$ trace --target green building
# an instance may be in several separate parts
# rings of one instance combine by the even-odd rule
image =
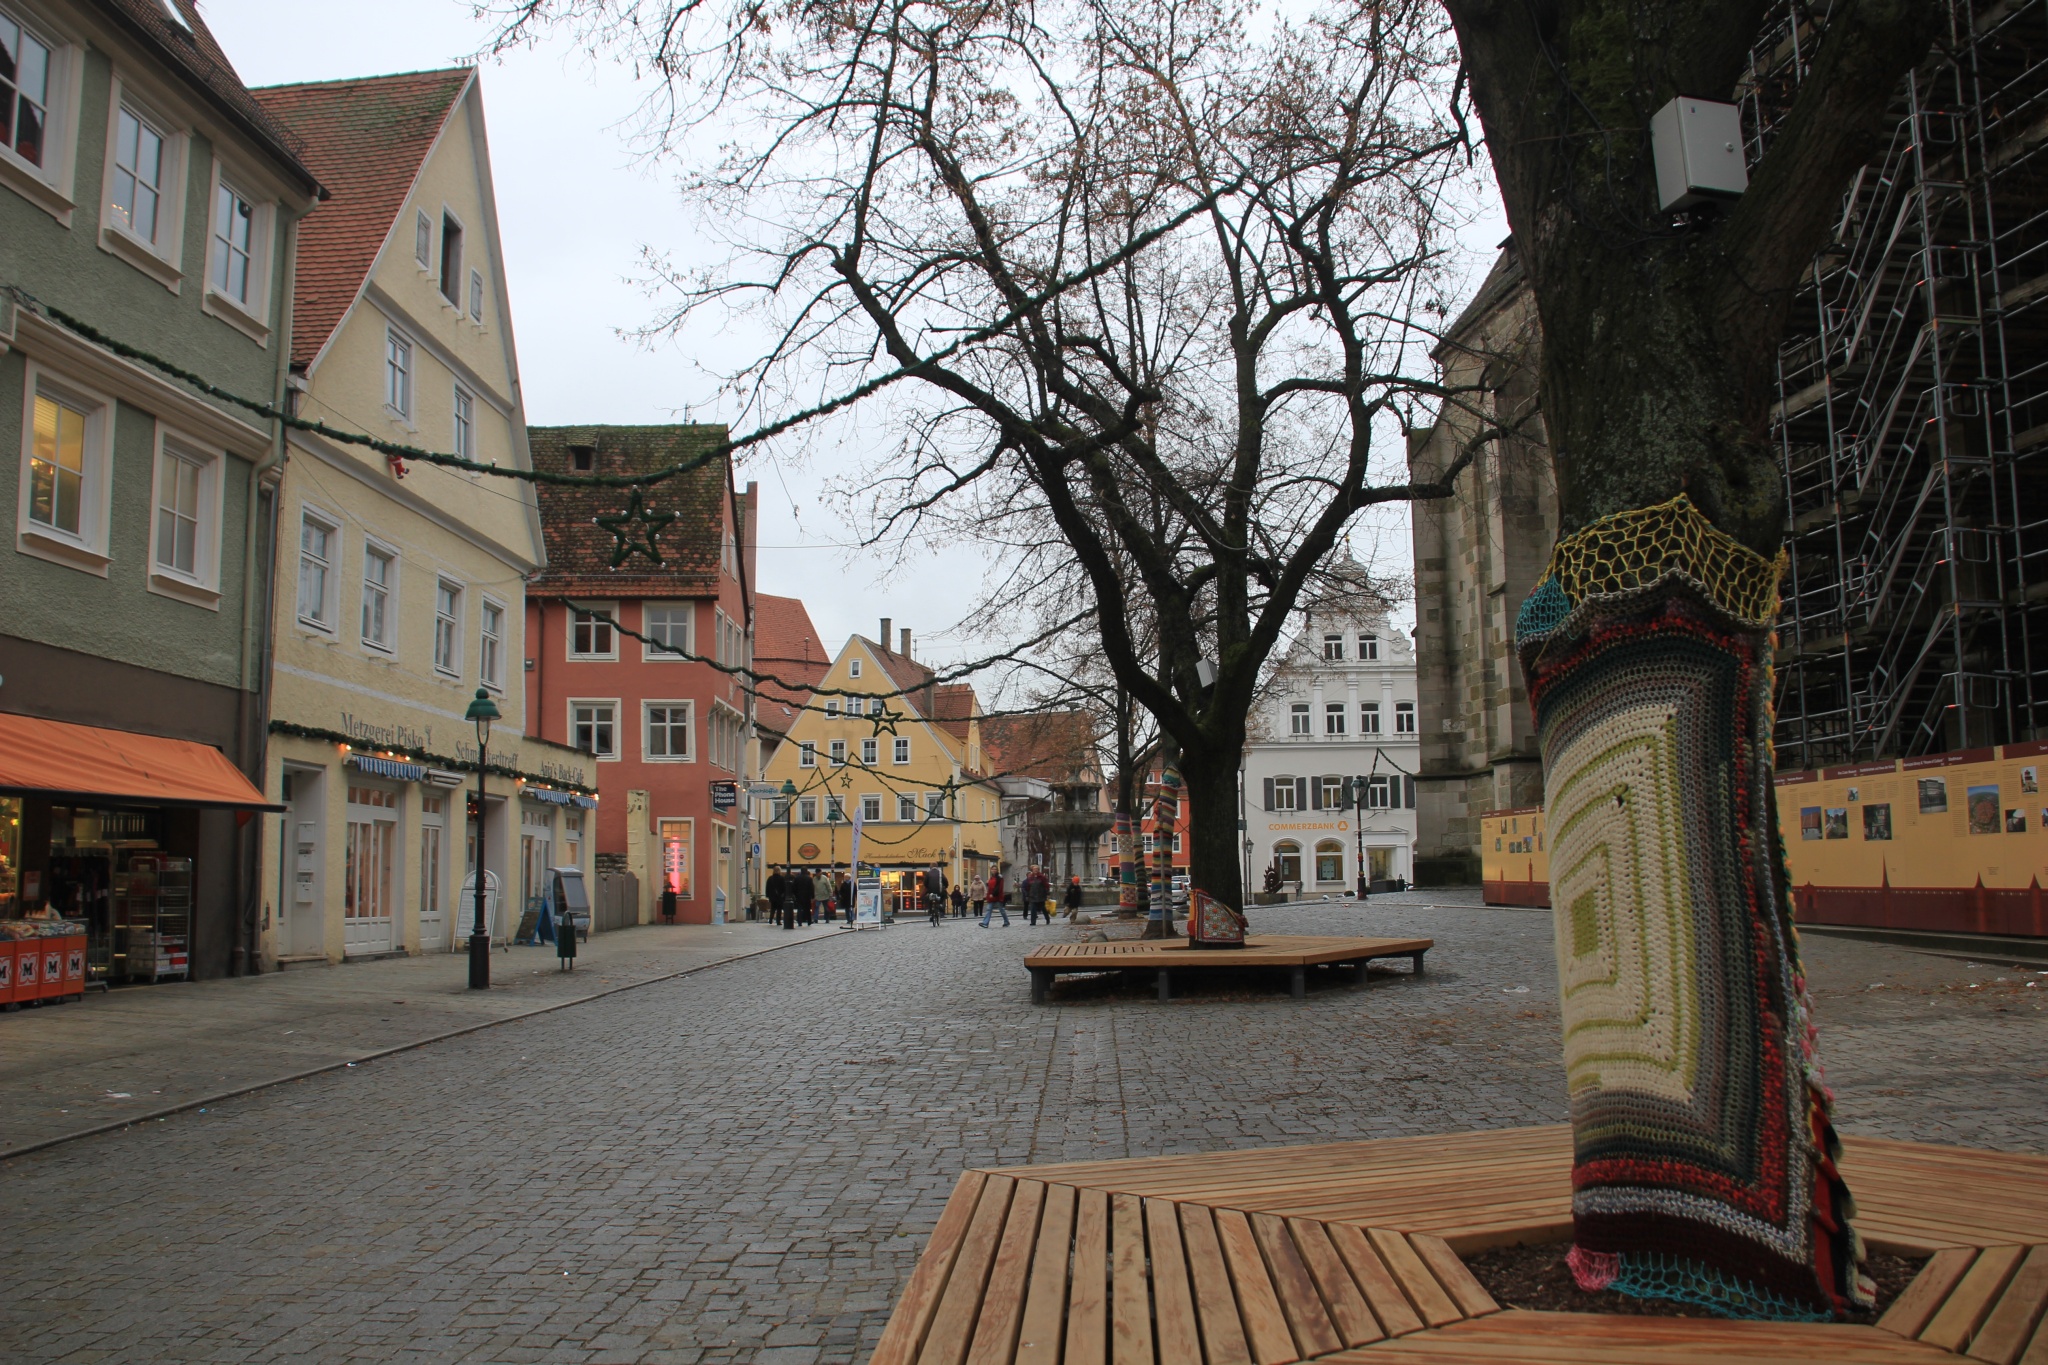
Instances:
[[[280,405],[287,391],[295,224],[322,194],[292,140],[250,95],[189,0],[0,0],[0,441],[15,468],[0,488],[0,772],[0,917],[51,908],[89,922],[93,966],[117,981],[239,972],[262,928],[252,776],[261,777],[276,477],[283,450],[279,424],[219,401],[86,337],[45,310],[55,310],[241,396]]]

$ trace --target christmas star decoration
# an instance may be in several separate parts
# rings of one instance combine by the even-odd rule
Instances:
[[[892,736],[898,735],[898,722],[902,718],[900,714],[887,709],[885,704],[881,711],[871,711],[869,717],[874,734],[877,738],[885,732]]]
[[[677,519],[674,511],[656,511],[645,507],[641,490],[634,488],[624,512],[594,517],[594,522],[613,536],[615,541],[608,565],[615,570],[634,554],[641,554],[656,566],[666,563],[658,547],[658,535]]]

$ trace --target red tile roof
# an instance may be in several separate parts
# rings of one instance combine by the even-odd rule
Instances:
[[[1078,709],[984,717],[980,724],[985,763],[992,775],[1029,777],[1052,782],[1066,782],[1077,772],[1089,773],[1100,781],[1094,721],[1087,713]]]
[[[307,159],[332,196],[302,221],[297,256],[292,364],[307,366],[324,346],[360,292],[429,152],[457,101],[475,75],[471,68],[457,68],[347,80],[267,87],[250,92],[267,112],[301,139]]]
[[[801,599],[758,593],[754,597],[755,627],[754,659],[757,670],[796,685],[788,689],[764,682],[758,690],[757,722],[779,734],[785,733],[797,714],[808,701],[812,689],[826,677],[832,663]]]
[[[968,739],[972,721],[979,713],[978,698],[971,684],[941,684],[934,692],[935,723],[964,742]]]
[[[96,8],[173,70],[185,76],[214,105],[293,176],[308,195],[318,191],[319,183],[306,158],[302,141],[276,121],[246,87],[210,31],[193,0],[174,0],[185,24],[177,24],[166,11],[162,0],[99,0]]]
[[[899,710],[920,718],[935,719],[937,710],[933,671],[903,654],[893,653],[883,644],[879,644],[862,636],[854,636],[867,644],[893,682],[895,690],[903,695],[888,698],[891,711]]]
[[[654,535],[665,562],[657,566],[641,555],[630,555],[615,569],[608,563],[618,541],[594,519],[626,510],[632,494],[617,488],[540,483],[536,486],[548,565],[529,579],[529,594],[609,598],[715,595],[719,588],[727,524],[729,457],[721,456],[645,490],[642,501],[649,512],[674,512],[676,518]],[[723,425],[680,425],[532,427],[527,430],[533,468],[540,472],[619,474],[648,473],[683,462],[727,437]],[[587,472],[573,467],[577,449],[589,450],[593,468]]]

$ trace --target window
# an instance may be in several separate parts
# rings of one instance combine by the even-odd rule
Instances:
[[[453,453],[465,459],[475,460],[475,397],[459,384],[454,387],[453,400]]]
[[[157,571],[200,584],[213,578],[213,513],[215,474],[214,461],[167,440],[162,443],[158,456],[153,562]]]
[[[1347,797],[1347,779],[1341,776],[1323,776],[1317,780],[1319,785],[1320,805],[1321,809],[1342,809],[1349,804]]]
[[[1332,840],[1321,840],[1315,846],[1315,864],[1316,880],[1321,883],[1341,882],[1343,877],[1343,846],[1341,842]]]
[[[864,822],[876,822],[882,819],[882,797],[878,794],[864,794],[861,798],[861,817]]]
[[[802,823],[812,824],[817,822],[817,799],[812,797],[801,798],[798,804],[797,820]]]
[[[1329,736],[1343,736],[1346,732],[1346,709],[1344,703],[1325,703],[1325,734]]]
[[[491,688],[503,687],[503,644],[505,609],[500,604],[486,600],[482,604],[480,615],[480,680]]]
[[[297,601],[297,614],[301,622],[323,630],[333,630],[330,598],[336,529],[308,514],[302,516]]]
[[[479,271],[471,270],[469,278],[469,315],[473,321],[481,322],[482,317],[484,294],[483,278]]]
[[[1378,810],[1394,808],[1395,804],[1395,795],[1397,778],[1389,776],[1373,776],[1366,781],[1366,805],[1368,809]]]
[[[878,762],[878,742],[874,737],[861,740],[860,757],[863,764],[872,765]]]
[[[1395,733],[1417,733],[1416,705],[1412,702],[1395,702]]]
[[[413,353],[411,343],[396,331],[387,329],[385,402],[388,409],[402,418],[410,419],[412,411],[413,371]]]
[[[366,545],[364,555],[361,619],[361,636],[363,643],[377,649],[389,651],[392,647],[392,613],[390,609],[390,599],[396,576],[394,555],[373,545]]]
[[[437,671],[451,675],[460,675],[461,663],[459,650],[461,587],[443,579],[437,581],[435,595],[434,666]]]
[[[572,745],[601,759],[615,759],[617,755],[615,740],[616,703],[608,701],[571,701],[570,708]]]
[[[417,264],[423,269],[431,269],[432,259],[432,224],[429,215],[423,210],[417,210],[415,225],[415,256]]]
[[[1375,635],[1368,633],[1361,633],[1358,637],[1358,658],[1362,661],[1376,661],[1379,657],[1379,638]]]
[[[85,526],[84,508],[89,424],[93,416],[82,404],[39,390],[35,396],[32,446],[30,460],[29,520],[42,526],[72,536],[81,536]]]
[[[862,661],[858,659],[849,660],[849,677],[856,679],[862,677]]]
[[[121,228],[153,246],[157,243],[165,181],[166,160],[164,135],[146,119],[124,104],[117,113],[116,120],[112,204],[114,220]]]
[[[646,730],[645,757],[651,761],[687,761],[691,758],[690,739],[691,720],[689,704],[682,702],[651,702],[646,704]]]
[[[1322,658],[1326,661],[1334,662],[1343,660],[1345,656],[1344,640],[1342,635],[1333,633],[1323,635]]]
[[[1293,703],[1290,708],[1290,731],[1292,735],[1304,736],[1311,734],[1311,720],[1310,705],[1306,703]]]
[[[827,796],[826,801],[826,819],[831,822],[840,822],[846,820],[842,799],[837,796]]]
[[[897,808],[897,818],[900,821],[910,822],[919,820],[919,808],[917,799],[914,794],[903,793],[898,795]]]
[[[642,604],[642,633],[666,649],[651,643],[643,643],[643,657],[649,660],[683,661],[692,648],[691,609],[688,604]]]
[[[925,808],[927,817],[931,819],[943,819],[945,814],[944,793],[939,791],[927,792],[925,799]]]
[[[832,766],[842,766],[846,763],[847,747],[845,739],[835,739],[829,742],[829,753]]]
[[[616,639],[609,611],[572,611],[570,648],[571,658],[612,658],[616,656]]]
[[[1177,831],[1173,836],[1172,851],[1176,854],[1183,852],[1183,835]]]
[[[1361,734],[1381,734],[1381,709],[1379,703],[1370,702],[1361,704]]]
[[[836,698],[828,698],[825,704],[825,712],[828,717],[838,717],[841,713],[842,707],[840,699]]]
[[[911,741],[904,737],[897,737],[893,743],[893,763],[900,765],[907,764],[911,761]]]
[[[249,200],[229,184],[217,184],[209,281],[213,290],[245,308],[252,308],[252,257],[255,247],[255,208]]]
[[[453,216],[444,210],[442,221],[440,277],[440,291],[445,299],[460,310],[462,305],[463,263],[463,229]]]
[[[1296,779],[1289,777],[1278,777],[1270,780],[1271,790],[1268,806],[1273,811],[1293,811],[1297,809],[1297,790]]]
[[[815,743],[811,741],[802,741],[799,747],[799,766],[803,768],[816,768],[816,752]]]
[[[17,24],[9,15],[0,11],[0,145],[38,169],[44,165],[51,96],[52,49]]]

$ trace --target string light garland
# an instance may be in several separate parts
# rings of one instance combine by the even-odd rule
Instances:
[[[342,732],[280,720],[272,720],[267,728],[273,733],[337,744],[344,752],[359,748],[357,737]],[[377,756],[401,755],[407,761],[453,769],[475,770],[475,762],[410,746],[388,743],[370,752]],[[593,798],[598,797],[598,789],[558,779],[538,777],[499,763],[488,764],[487,771],[518,780],[531,787],[558,789]]]

